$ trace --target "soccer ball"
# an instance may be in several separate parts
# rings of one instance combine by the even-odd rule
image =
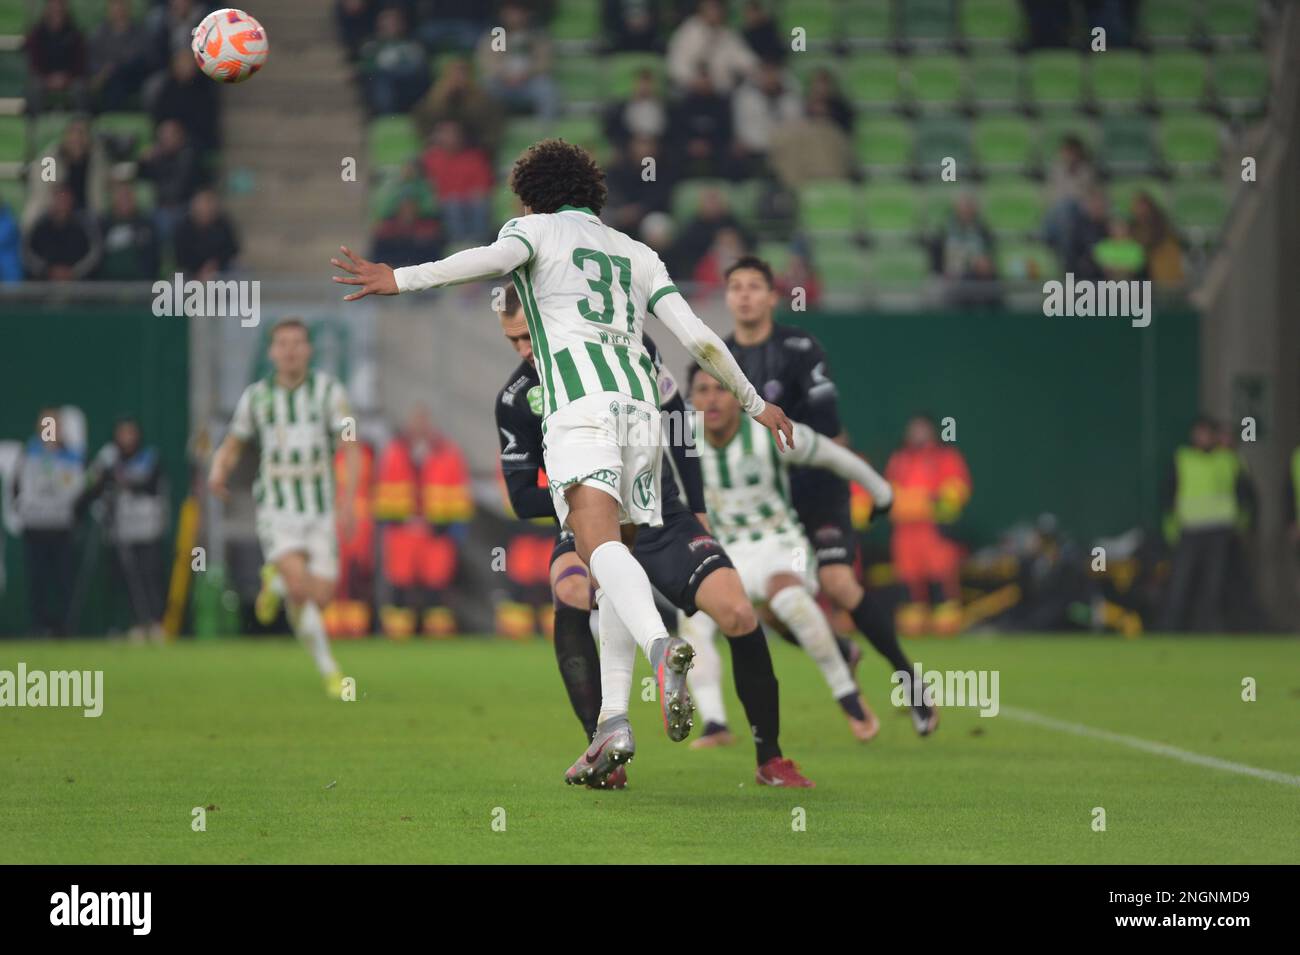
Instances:
[[[269,54],[269,46],[265,31],[253,17],[241,10],[224,7],[205,17],[192,33],[192,49],[199,69],[210,78],[222,83],[239,83],[249,78],[265,64]]]

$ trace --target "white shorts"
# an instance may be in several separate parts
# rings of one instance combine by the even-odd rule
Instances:
[[[609,392],[587,395],[550,414],[544,421],[544,463],[553,502],[561,526],[565,525],[569,508],[564,493],[575,484],[600,488],[618,501],[620,523],[661,526],[661,474],[660,411],[652,404]]]
[[[724,545],[725,549],[740,576],[747,595],[751,601],[760,602],[767,600],[767,583],[773,576],[783,573],[793,574],[803,580],[808,591],[815,596],[818,591],[815,552],[804,534],[795,531],[767,535],[756,541],[745,539]]]
[[[272,563],[290,553],[301,552],[306,555],[308,572],[311,576],[330,581],[338,578],[338,549],[335,522],[332,515],[306,515],[275,513],[258,514],[256,524],[265,562]]]

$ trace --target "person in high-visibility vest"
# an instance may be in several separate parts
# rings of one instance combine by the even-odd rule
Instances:
[[[952,634],[961,629],[960,554],[959,546],[943,534],[940,527],[955,521],[971,495],[971,480],[964,457],[955,446],[938,442],[934,423],[924,415],[912,416],[905,429],[903,446],[892,454],[885,472],[895,491],[892,519],[891,554],[897,576],[907,586],[910,600],[899,611],[898,628],[907,635],[919,634],[931,626],[936,633]],[[930,614],[930,591],[935,584],[943,598]]]
[[[1242,459],[1234,450],[1221,446],[1215,421],[1203,415],[1192,425],[1191,443],[1175,450],[1172,473],[1166,490],[1169,512],[1165,533],[1176,542],[1162,619],[1162,629],[1219,631],[1223,627],[1230,556],[1239,521],[1251,495]]]

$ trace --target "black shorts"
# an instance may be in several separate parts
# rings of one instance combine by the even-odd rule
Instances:
[[[805,502],[805,508],[798,510],[798,515],[814,551],[819,566],[838,564],[852,565],[856,559],[857,545],[856,531],[853,526],[848,502],[837,502],[826,505],[809,504]]]
[[[734,566],[722,547],[689,510],[672,508],[664,514],[664,524],[658,528],[641,527],[632,553],[643,566],[652,585],[675,606],[689,615],[696,613],[695,597],[702,582],[715,570]],[[552,552],[552,563],[563,554],[573,552],[576,546],[572,533],[566,529],[558,537]]]

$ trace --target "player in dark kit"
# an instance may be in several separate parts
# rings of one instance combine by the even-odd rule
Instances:
[[[780,750],[778,686],[766,639],[734,566],[701,517],[705,509],[699,461],[688,453],[686,441],[690,438],[685,403],[649,337],[644,339],[655,369],[662,411],[680,424],[662,475],[663,526],[639,528],[633,552],[657,590],[684,613],[704,612],[715,621],[731,645],[736,690],[751,726],[757,751],[756,781],[764,785],[809,787],[813,785]],[[514,289],[508,289],[501,320],[504,333],[523,360],[495,401],[496,422],[501,444],[501,464],[512,506],[520,518],[556,516],[542,472],[543,431],[540,382],[533,361],[528,325]],[[590,627],[591,585],[588,570],[576,553],[572,532],[561,531],[552,554],[551,579],[555,608],[554,643],[559,668],[575,712],[591,742],[602,719],[600,665]],[[604,763],[589,750],[566,774],[566,782],[601,788],[620,788],[627,783],[623,766]]]
[[[744,256],[726,271],[726,302],[735,322],[735,331],[725,340],[743,371],[765,400],[779,402],[791,420],[806,424],[839,443],[847,443],[839,416],[837,390],[828,373],[826,355],[820,343],[804,330],[775,323],[773,315],[778,299],[770,266],[759,257]],[[829,471],[814,468],[791,468],[790,497],[817,557],[819,585],[836,606],[848,612],[858,629],[910,687],[912,665],[899,646],[893,618],[859,582],[853,570],[857,546],[849,509],[849,484]],[[938,710],[923,703],[912,708],[913,722],[919,734],[928,735],[937,727]],[[852,648],[841,646],[847,657]]]

